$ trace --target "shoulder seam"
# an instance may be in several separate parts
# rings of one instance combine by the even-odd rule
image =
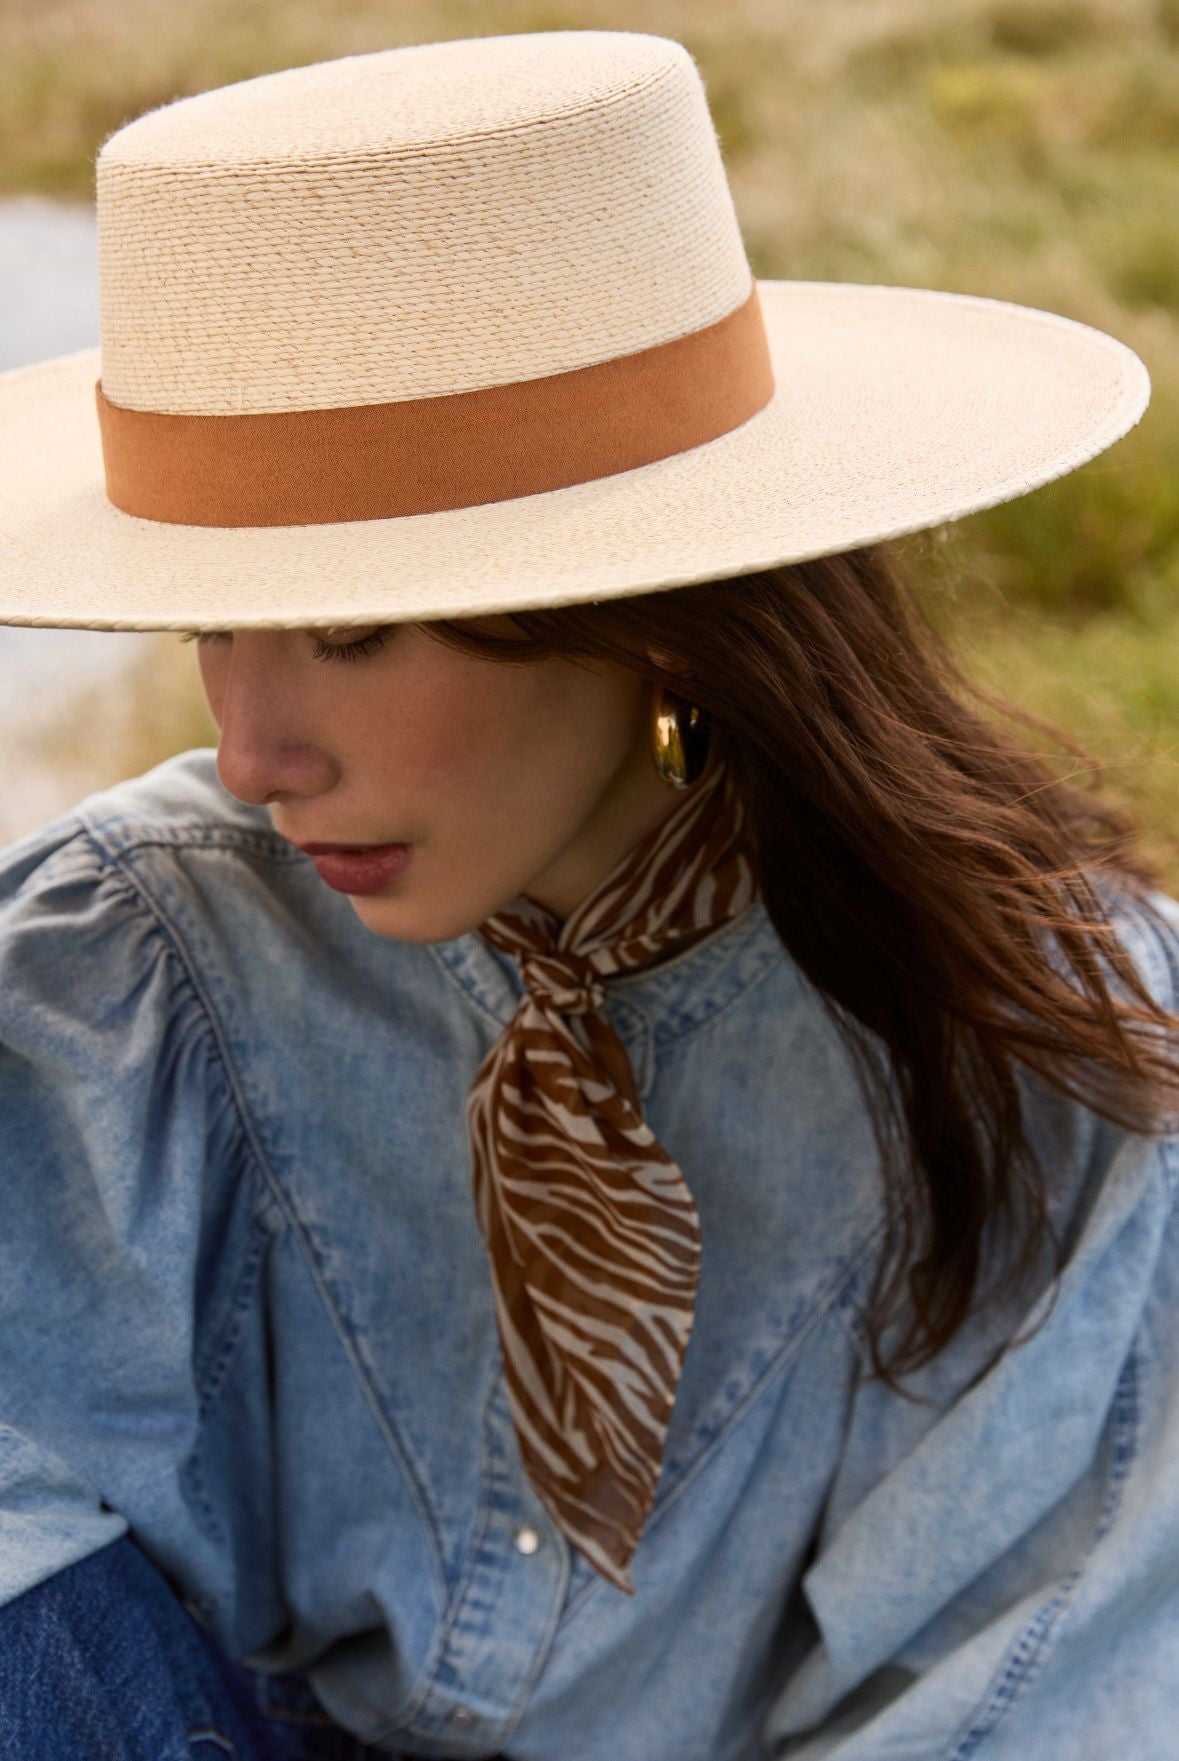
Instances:
[[[271,1203],[275,1198],[274,1182],[243,1097],[220,1020],[179,935],[162,907],[142,881],[117,854],[108,854],[105,859],[106,870],[116,876],[130,893],[137,896],[143,909],[153,921],[156,931],[171,950],[195,999],[212,1040],[229,1089],[240,1132],[263,1180],[264,1189]]]
[[[140,826],[131,821],[115,825],[116,836],[105,835],[111,829],[96,824],[83,812],[78,812],[79,823],[105,861],[116,862],[123,856],[151,848],[235,849],[272,860],[294,864],[306,859],[300,851],[274,835],[241,827],[203,823],[168,827]]]

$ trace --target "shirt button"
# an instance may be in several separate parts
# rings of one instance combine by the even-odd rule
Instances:
[[[468,1729],[477,1722],[475,1713],[468,1707],[460,1705],[453,1708],[448,1715],[448,1723],[455,1728]]]
[[[541,1544],[541,1538],[538,1532],[530,1526],[522,1525],[515,1531],[514,1540],[515,1547],[521,1554],[530,1555],[536,1552]]]

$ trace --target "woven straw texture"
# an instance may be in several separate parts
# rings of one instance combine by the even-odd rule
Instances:
[[[265,76],[150,111],[107,139],[96,164],[103,386],[112,402],[136,409],[215,414],[331,407],[465,391],[568,370],[652,346],[715,322],[746,299],[751,276],[700,75],[681,44],[640,34],[585,31],[455,41],[351,57]]]
[[[700,75],[681,44],[639,33],[571,31],[461,40],[349,57],[239,83],[148,112],[108,138],[97,159],[102,346],[0,375],[0,622],[115,629],[275,628],[473,615],[660,589],[822,555],[936,525],[1027,493],[1093,458],[1136,424],[1150,400],[1149,375],[1136,353],[1103,332],[1050,313],[964,294],[894,287],[764,280],[757,282],[777,382],[772,402],[731,432],[669,458],[570,487],[442,512],[298,526],[223,527],[170,524],[125,513],[107,500],[93,385],[131,409],[214,415],[337,407],[475,390],[607,361],[698,330],[735,310],[752,280]]]
[[[106,501],[92,390],[100,362],[97,350],[0,376],[0,426],[9,456],[0,479],[0,618],[8,622],[118,629],[268,627],[481,614],[680,584],[835,551],[940,523],[1017,496],[1080,465],[1128,431],[1146,407],[1150,383],[1139,357],[1112,338],[1063,318],[972,297],[920,290],[760,281],[778,388],[770,405],[740,428],[710,444],[633,471],[520,500],[399,519],[289,528],[221,529],[168,526],[122,514]]]

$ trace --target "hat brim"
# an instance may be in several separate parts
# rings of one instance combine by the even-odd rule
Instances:
[[[222,528],[169,524],[129,515],[107,501],[94,396],[101,351],[90,349],[0,374],[0,623],[115,630],[273,628],[485,615],[659,590],[842,551],[938,525],[1026,494],[1093,459],[1135,425],[1150,402],[1150,375],[1134,351],[1102,331],[1053,313],[979,296],[893,286],[758,280],[777,388],[769,404],[735,431],[683,453],[609,477],[517,499],[421,515],[287,527]]]

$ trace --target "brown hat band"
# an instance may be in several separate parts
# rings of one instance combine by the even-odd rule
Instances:
[[[95,386],[108,500],[127,513],[169,523],[223,527],[292,525],[388,518],[500,501],[565,487],[635,468],[692,448],[735,429],[769,402],[775,385],[756,282],[746,302],[714,324],[660,345],[578,369],[468,392],[337,408],[237,414],[180,414],[128,409],[108,401],[98,380]]]

